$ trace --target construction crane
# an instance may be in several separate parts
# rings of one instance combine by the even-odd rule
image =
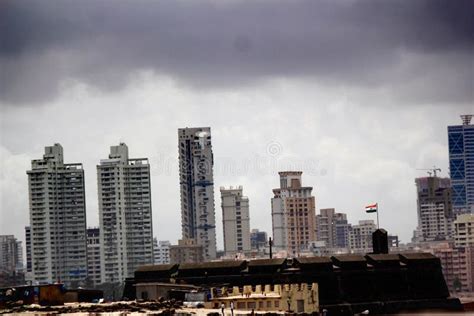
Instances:
[[[417,169],[415,170],[427,171],[427,172],[431,178],[431,176],[437,177],[437,172],[441,172],[441,169],[436,167],[437,166],[433,166],[433,168],[429,169]]]

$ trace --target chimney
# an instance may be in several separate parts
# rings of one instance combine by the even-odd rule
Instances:
[[[388,240],[388,234],[386,230],[382,229],[377,229],[377,230],[373,232],[372,236],[373,248],[373,253],[376,254],[387,254],[389,253]]]

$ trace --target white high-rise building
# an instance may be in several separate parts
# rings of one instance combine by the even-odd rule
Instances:
[[[158,241],[155,237],[154,239],[154,264],[169,264],[170,262],[170,248],[171,244],[169,240],[163,241]]]
[[[302,171],[287,171],[283,172],[279,172],[280,180],[280,188],[273,190],[274,196],[271,201],[272,203],[272,219],[273,241],[274,247],[276,251],[286,251],[288,255],[295,256],[299,256],[300,252],[308,249],[311,243],[316,240],[315,202],[315,198],[312,194],[312,187],[303,187],[301,179],[302,175]]]
[[[182,236],[183,240],[193,239],[195,244],[203,247],[203,255],[205,260],[211,260],[216,258],[216,244],[215,211],[213,173],[213,156],[211,138],[211,131],[209,127],[204,127],[200,128],[179,128],[178,133],[179,159],[182,226]]]
[[[84,172],[81,163],[65,164],[63,160],[63,148],[59,143],[52,146],[45,147],[44,159],[32,160],[32,169],[28,171],[30,219],[31,249],[31,256],[33,280],[39,283],[63,282],[67,285],[75,285],[87,277],[86,222],[85,191],[84,186]]]
[[[102,282],[122,282],[127,277],[131,277],[137,268],[142,265],[153,264],[152,205],[151,201],[150,166],[147,158],[129,158],[127,145],[122,143],[117,146],[111,146],[109,158],[100,161],[100,165],[97,166],[99,207],[101,258],[101,274]]]
[[[247,253],[251,251],[250,234],[249,201],[247,197],[243,195],[243,190],[241,186],[235,188],[231,187],[227,190],[224,186],[220,188],[221,196],[221,201],[223,224],[224,247],[225,255],[228,256],[233,256],[239,253]]]

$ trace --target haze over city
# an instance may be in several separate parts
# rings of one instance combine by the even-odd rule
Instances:
[[[209,125],[212,130],[214,158],[214,179],[218,248],[222,248],[222,229],[218,193],[219,186],[242,185],[250,201],[251,227],[271,232],[271,191],[279,185],[278,170],[303,170],[303,183],[313,187],[317,209],[332,207],[347,214],[351,222],[376,216],[364,212],[366,203],[379,202],[381,226],[405,242],[409,240],[417,224],[415,178],[427,174],[417,168],[441,167],[441,176],[449,176],[447,126],[460,124],[459,114],[473,113],[473,22],[466,14],[474,9],[471,1],[393,1],[389,2],[355,1],[341,2],[281,1],[226,1],[166,1],[119,1],[113,8],[102,1],[60,2],[4,1],[0,5],[0,166],[0,232],[24,239],[24,228],[29,221],[27,175],[32,159],[42,158],[44,146],[62,143],[66,162],[84,163],[86,183],[87,225],[98,226],[98,214],[96,165],[108,156],[110,146],[126,142],[132,157],[148,157],[150,161],[154,235],[175,242],[181,235],[178,166],[177,128]]]

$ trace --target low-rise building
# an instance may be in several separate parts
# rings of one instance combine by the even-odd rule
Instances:
[[[203,253],[203,249],[202,245],[197,244],[194,239],[183,239],[178,241],[178,245],[171,245],[169,249],[170,253],[170,264],[191,263],[198,263],[204,261]]]
[[[351,251],[355,253],[365,253],[372,250],[372,234],[377,228],[373,220],[361,220],[358,225],[353,225],[349,234],[349,243]]]
[[[301,284],[281,284],[269,285],[243,286],[242,290],[236,286],[229,288],[211,288],[211,300],[205,304],[207,308],[219,309],[223,307],[227,309],[231,308],[231,304],[233,304],[233,309],[241,311],[286,311],[294,313],[315,313],[319,312],[319,301],[318,284],[314,283],[310,285],[305,283]]]

